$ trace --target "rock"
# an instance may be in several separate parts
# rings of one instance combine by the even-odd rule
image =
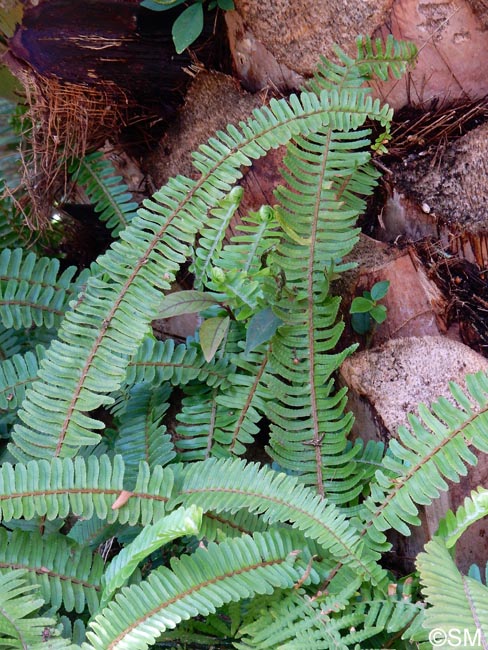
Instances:
[[[488,12],[484,0],[460,0],[455,4],[445,0],[367,0],[351,3],[340,0],[277,0],[272,3],[264,3],[257,0],[235,0],[237,14],[229,12],[227,18],[232,54],[236,70],[246,87],[256,91],[266,84],[271,88],[285,91],[297,88],[299,80],[294,74],[304,77],[310,76],[315,68],[320,56],[333,57],[333,45],[338,43],[350,56],[355,54],[355,39],[360,35],[385,38],[391,32],[397,39],[414,41],[419,50],[417,65],[400,81],[394,80],[374,84],[376,94],[395,108],[399,108],[408,103],[425,105],[435,100],[448,102],[484,97],[488,92],[488,81],[483,64],[488,55]]]
[[[466,100],[484,97],[488,91],[488,79],[485,68],[485,62],[488,56],[488,32],[486,28],[486,12],[474,12],[472,5],[482,3],[460,0],[455,3],[444,0],[395,0],[389,20],[376,34],[384,37],[390,32],[397,38],[414,42],[420,50],[417,63],[407,76],[400,81],[394,80],[386,84],[376,84],[379,96],[398,109],[407,103],[427,105],[434,100],[448,103],[459,99]]]
[[[236,9],[257,40],[282,64],[301,75],[311,75],[321,55],[332,56],[334,43],[351,52],[355,52],[355,38],[361,34],[371,34],[387,19],[393,0],[365,0],[361,2],[347,3],[342,0],[278,0],[268,3],[257,0],[235,0]]]
[[[253,109],[262,106],[266,98],[245,92],[234,79],[224,74],[213,72],[201,72],[194,80],[187,96],[185,104],[178,117],[161,141],[157,151],[146,161],[145,166],[153,179],[155,186],[161,186],[170,178],[179,174],[197,178],[200,174],[192,165],[191,153],[204,143],[218,130],[223,130],[230,123],[236,124],[250,117]],[[257,210],[263,204],[274,203],[273,190],[283,180],[279,171],[284,153],[284,147],[277,150],[271,150],[266,157],[254,161],[251,167],[242,169],[243,177],[238,183],[244,188],[244,196],[236,217],[229,230],[229,235],[233,233],[236,222],[250,210]]]
[[[419,402],[429,405],[440,396],[450,397],[448,383],[453,380],[465,388],[465,375],[479,371],[488,371],[488,360],[461,343],[441,337],[424,336],[392,340],[377,348],[361,352],[347,359],[340,369],[340,383],[350,388],[348,407],[357,416],[352,433],[364,439],[382,440],[386,443],[394,436],[399,426],[408,424],[407,415],[410,411],[416,413]],[[405,561],[405,567],[409,568],[408,558],[413,559],[435,532],[440,519],[450,507],[455,510],[477,485],[485,485],[488,478],[488,464],[486,456],[479,454],[478,467],[469,469],[469,475],[457,484],[450,484],[450,490],[422,512],[423,525],[413,530],[411,538],[404,539],[395,534],[391,535],[395,550]],[[481,541],[486,525],[481,522],[479,526],[473,527],[463,536],[457,548],[459,566],[464,569],[473,561],[486,563],[487,542]]]
[[[236,11],[226,12],[226,21],[228,29],[229,43],[235,69],[244,88],[249,91],[254,92],[267,88],[284,92],[297,89],[303,84],[304,78],[299,74],[288,67],[283,63],[279,63],[276,58],[255,36],[253,32],[246,24],[243,19]]]
[[[485,123],[450,143],[445,148],[433,147],[422,157],[415,155],[406,158],[404,162],[393,167],[395,183],[396,201],[393,212],[391,202],[386,207],[386,220],[391,222],[392,218],[396,228],[401,228],[397,223],[403,211],[402,219],[405,224],[405,233],[417,231],[422,234],[432,234],[436,229],[444,244],[449,246],[452,254],[456,254],[483,267],[488,266],[488,124]],[[423,218],[418,219],[421,212],[425,212]]]
[[[147,161],[146,166],[156,185],[161,186],[170,178],[179,174],[197,178],[200,174],[191,164],[191,153],[204,143],[219,129],[224,129],[228,123],[236,123],[249,117],[253,109],[263,104],[260,97],[243,91],[232,77],[218,72],[201,72],[195,77],[186,96],[185,103],[178,116],[162,139],[155,154]]]

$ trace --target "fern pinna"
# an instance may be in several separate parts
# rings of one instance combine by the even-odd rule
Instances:
[[[12,576],[16,588],[0,589],[0,639],[10,646],[96,649],[146,648],[154,644],[219,645],[240,648],[318,648],[416,647],[447,608],[463,623],[485,632],[484,591],[456,574],[443,550],[483,507],[481,497],[456,518],[418,561],[427,599],[433,606],[428,615],[410,579],[395,579],[379,562],[389,545],[384,532],[393,528],[406,535],[418,520],[417,506],[429,503],[476,460],[468,444],[486,452],[488,380],[483,374],[469,379],[466,393],[453,384],[451,400],[423,406],[385,453],[380,444],[348,441],[353,417],[345,412],[345,391],[334,388],[334,373],[351,349],[336,352],[343,326],[338,317],[340,299],[333,295],[334,279],[348,267],[342,261],[358,240],[356,221],[379,178],[371,159],[373,123],[388,131],[392,111],[370,96],[369,79],[401,75],[415,55],[414,47],[388,39],[385,44],[360,38],[355,59],[337,50],[337,62],[324,60],[303,92],[255,111],[248,121],[219,132],[193,154],[197,178],[175,177],[134,214],[128,193],[98,155],[76,164],[72,171],[117,238],[85,273],[59,272],[56,262],[5,249],[0,256],[1,319],[6,332],[16,327],[25,341],[4,346],[10,352],[0,368],[0,403],[10,438],[0,469],[0,581]],[[245,166],[283,144],[287,147],[276,203],[245,216],[234,238],[227,235],[243,193],[236,185]],[[186,311],[199,312],[199,329],[184,345],[154,339],[150,321]],[[453,606],[440,596],[445,584],[437,576],[443,568],[474,595]],[[189,261],[196,282],[192,291],[166,295],[181,265]],[[244,461],[257,437],[269,432],[268,464]],[[436,552],[438,567],[430,564],[429,553]]]

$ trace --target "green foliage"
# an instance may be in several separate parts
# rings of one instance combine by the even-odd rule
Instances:
[[[370,291],[364,291],[363,296],[354,298],[351,304],[350,311],[352,316],[351,320],[351,324],[355,332],[359,334],[365,334],[371,331],[375,323],[380,324],[387,318],[387,311],[385,306],[377,303],[386,296],[390,284],[389,281],[382,281],[374,284]]]
[[[53,650],[71,649],[72,645],[65,639],[59,638],[59,632],[55,627],[55,621],[52,617],[37,616],[38,611],[43,604],[43,600],[32,595],[35,586],[27,584],[25,580],[25,572],[20,569],[15,569],[7,574],[0,576],[0,641],[3,648],[15,650],[16,649],[45,650],[49,648]]]
[[[79,187],[84,189],[89,200],[102,221],[106,223],[107,228],[111,231],[113,236],[117,236],[121,230],[125,228],[136,214],[137,205],[121,177],[117,175],[113,166],[109,161],[103,158],[99,152],[86,155],[83,159],[74,161],[70,167],[71,178]]]
[[[172,27],[172,34],[176,52],[179,54],[194,43],[202,32],[204,24],[204,14],[203,5],[206,0],[194,0],[194,2],[186,7],[175,20]],[[184,3],[186,0],[142,0],[141,6],[156,11],[165,11],[176,7]],[[208,9],[211,10],[218,8],[222,10],[234,10],[234,0],[209,0]]]
[[[0,255],[1,320],[0,346],[6,353],[0,369],[0,400],[8,443],[0,469],[0,581],[12,578],[16,588],[0,590],[0,629],[13,640],[10,647],[37,647],[41,625],[49,631],[51,647],[143,649],[155,644],[219,645],[244,649],[412,647],[427,640],[427,629],[452,622],[486,634],[485,586],[459,573],[447,552],[470,523],[486,513],[486,494],[478,490],[456,515],[450,515],[418,561],[429,610],[411,578],[394,578],[379,561],[390,546],[385,534],[391,528],[406,536],[419,521],[418,508],[431,502],[477,460],[471,448],[488,451],[488,376],[480,374],[467,378],[467,391],[452,383],[452,399],[422,405],[385,451],[382,444],[348,440],[353,418],[346,410],[346,391],[335,387],[335,372],[352,349],[339,346],[343,328],[333,281],[351,266],[342,261],[358,241],[357,219],[380,176],[372,163],[374,122],[387,134],[393,111],[372,98],[368,83],[375,77],[400,76],[415,54],[414,47],[389,39],[384,43],[359,38],[356,58],[337,52],[337,62],[322,60],[316,75],[300,95],[272,101],[245,121],[219,132],[193,154],[195,177],[174,177],[133,215],[132,199],[107,162],[96,155],[77,163],[72,172],[116,237],[109,250],[82,274],[31,253],[5,248]],[[243,193],[237,184],[245,167],[281,145],[287,148],[275,202],[234,222]],[[199,324],[194,336],[182,344],[154,339],[151,321],[196,312]],[[378,283],[357,306],[377,320],[388,283]],[[172,281],[187,261],[196,281],[192,290],[172,294]],[[267,463],[250,462],[256,440],[268,434]],[[28,597],[28,583],[38,585],[41,598]],[[204,10],[201,3],[187,6],[186,12]],[[179,3],[158,1],[164,9]]]

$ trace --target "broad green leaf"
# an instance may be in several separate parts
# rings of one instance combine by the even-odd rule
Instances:
[[[373,301],[363,297],[356,297],[352,302],[350,310],[350,314],[371,312],[372,308],[375,306]]]
[[[101,607],[105,606],[111,598],[115,591],[123,585],[134,571],[139,563],[162,546],[177,538],[187,535],[197,535],[202,522],[202,508],[192,505],[188,508],[180,508],[153,524],[145,526],[141,533],[112,560],[103,578],[104,588],[101,600]]]
[[[354,331],[358,334],[362,335],[366,334],[371,331],[372,325],[372,319],[368,311],[364,313],[353,313],[351,317],[351,325]]]
[[[220,344],[224,338],[228,330],[230,322],[230,317],[214,317],[205,320],[202,324],[199,332],[200,338],[200,342],[204,356],[207,362],[210,362],[213,358]]]
[[[234,10],[235,8],[233,0],[218,0],[218,5],[220,9],[230,11],[230,10]]]
[[[283,321],[275,315],[270,306],[254,315],[249,322],[247,331],[245,352],[246,354],[252,351],[261,344],[269,340]]]
[[[203,21],[204,17],[202,4],[199,2],[188,6],[173,23],[172,33],[176,51],[179,55],[181,53],[198,38],[203,29]]]
[[[219,303],[210,293],[192,290],[186,290],[177,292],[167,295],[163,300],[160,311],[158,315],[159,318],[167,318],[179,315],[199,312]]]
[[[387,308],[383,305],[376,305],[371,308],[369,313],[374,320],[379,324],[385,321],[387,317]]]
[[[372,300],[376,301],[380,300],[385,297],[388,291],[390,285],[390,281],[383,281],[375,283],[371,290],[371,296]]]

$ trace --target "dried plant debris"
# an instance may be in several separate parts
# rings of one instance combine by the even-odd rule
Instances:
[[[42,230],[49,222],[53,199],[65,195],[67,190],[67,167],[71,158],[83,156],[86,150],[100,148],[107,138],[112,138],[133,120],[167,118],[182,101],[186,85],[190,78],[184,68],[192,63],[189,54],[175,56],[168,20],[160,24],[153,18],[153,32],[148,28],[147,17],[137,3],[108,0],[92,3],[81,0],[48,0],[26,9],[22,22],[10,40],[6,62],[25,87],[28,109],[25,119],[25,142],[22,153],[24,162],[24,182],[33,208],[28,217],[31,227]]]
[[[443,251],[439,245],[425,241],[417,245],[417,250],[428,270],[428,275],[440,288],[448,301],[447,317],[448,321],[447,325],[458,324],[461,341],[488,358],[488,271],[474,263],[451,255]]]

